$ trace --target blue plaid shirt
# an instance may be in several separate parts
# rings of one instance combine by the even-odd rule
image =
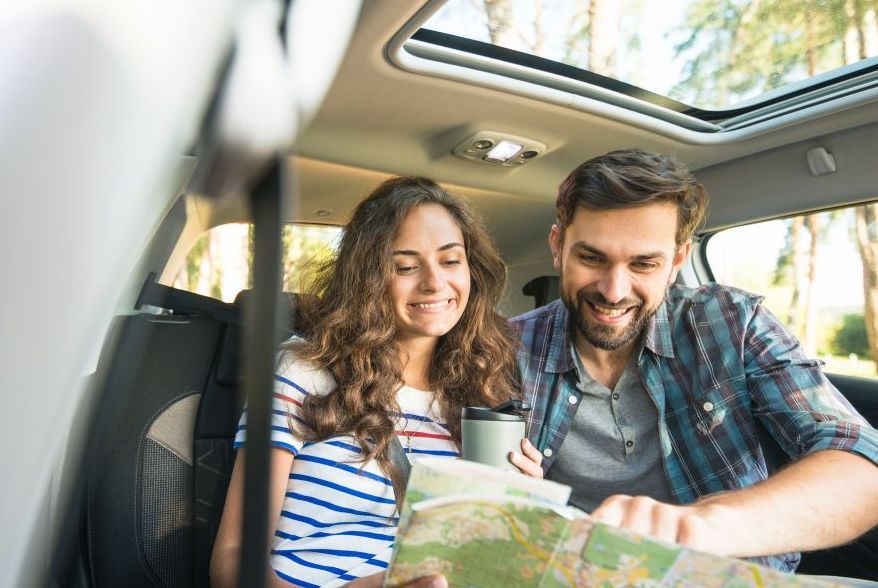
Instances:
[[[695,289],[673,285],[645,329],[642,350],[637,360],[642,383],[658,409],[658,433],[668,485],[680,505],[713,493],[744,488],[768,477],[766,462],[753,424],[756,416],[787,454],[794,458],[826,448],[851,451],[878,463],[878,435],[833,386],[822,373],[821,362],[807,358],[799,343],[761,303],[762,298],[733,288],[710,284]],[[522,343],[518,356],[524,392],[533,407],[528,418],[528,438],[544,453],[543,468],[548,471],[558,454],[581,400],[575,363],[571,353],[571,326],[564,302],[559,300],[510,320]],[[773,568],[792,571],[798,563],[798,553],[758,559]]]

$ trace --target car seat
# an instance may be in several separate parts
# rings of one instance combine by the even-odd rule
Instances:
[[[163,308],[163,314],[139,314],[117,318],[99,362],[95,390],[99,404],[92,446],[89,456],[85,513],[85,549],[90,586],[208,586],[209,560],[234,459],[232,443],[243,406],[238,369],[242,336],[239,317],[250,292],[242,291],[232,305],[148,281],[138,303]],[[291,315],[295,315],[296,295],[288,294],[286,299]]]

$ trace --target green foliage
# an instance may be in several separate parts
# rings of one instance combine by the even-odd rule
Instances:
[[[845,0],[699,0],[688,6],[681,32],[688,36],[675,47],[676,55],[687,59],[684,78],[669,94],[676,99],[710,108],[722,108],[783,86],[788,83],[842,66],[844,62],[841,40],[849,27],[856,26],[855,19],[846,12]]]
[[[854,354],[862,358],[867,358],[870,354],[865,320],[863,315],[858,313],[844,315],[836,328],[834,334],[829,343],[829,349],[831,353],[835,355],[846,356]]]
[[[199,282],[201,271],[202,259],[206,252],[208,239],[207,235],[203,235],[192,248],[186,258],[186,268],[184,289],[194,291]]]

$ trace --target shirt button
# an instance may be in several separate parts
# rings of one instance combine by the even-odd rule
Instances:
[[[630,448],[634,446],[634,442],[631,440],[629,440],[625,442],[626,447]]]
[[[545,448],[542,453],[546,457],[551,457],[553,453],[552,449],[550,448]]]
[[[574,395],[570,395],[568,399],[568,401],[571,405],[575,405],[578,401],[577,397]]]
[[[703,409],[708,412],[713,410],[714,408],[714,404],[708,401],[703,404]]]
[[[612,397],[614,401],[615,400],[619,400],[619,394],[617,393],[613,393]]]

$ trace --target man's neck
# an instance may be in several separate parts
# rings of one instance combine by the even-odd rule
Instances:
[[[594,380],[610,389],[614,389],[622,375],[627,364],[641,340],[637,338],[623,347],[613,350],[607,350],[599,348],[588,342],[577,330],[574,334],[575,347],[588,373]]]

